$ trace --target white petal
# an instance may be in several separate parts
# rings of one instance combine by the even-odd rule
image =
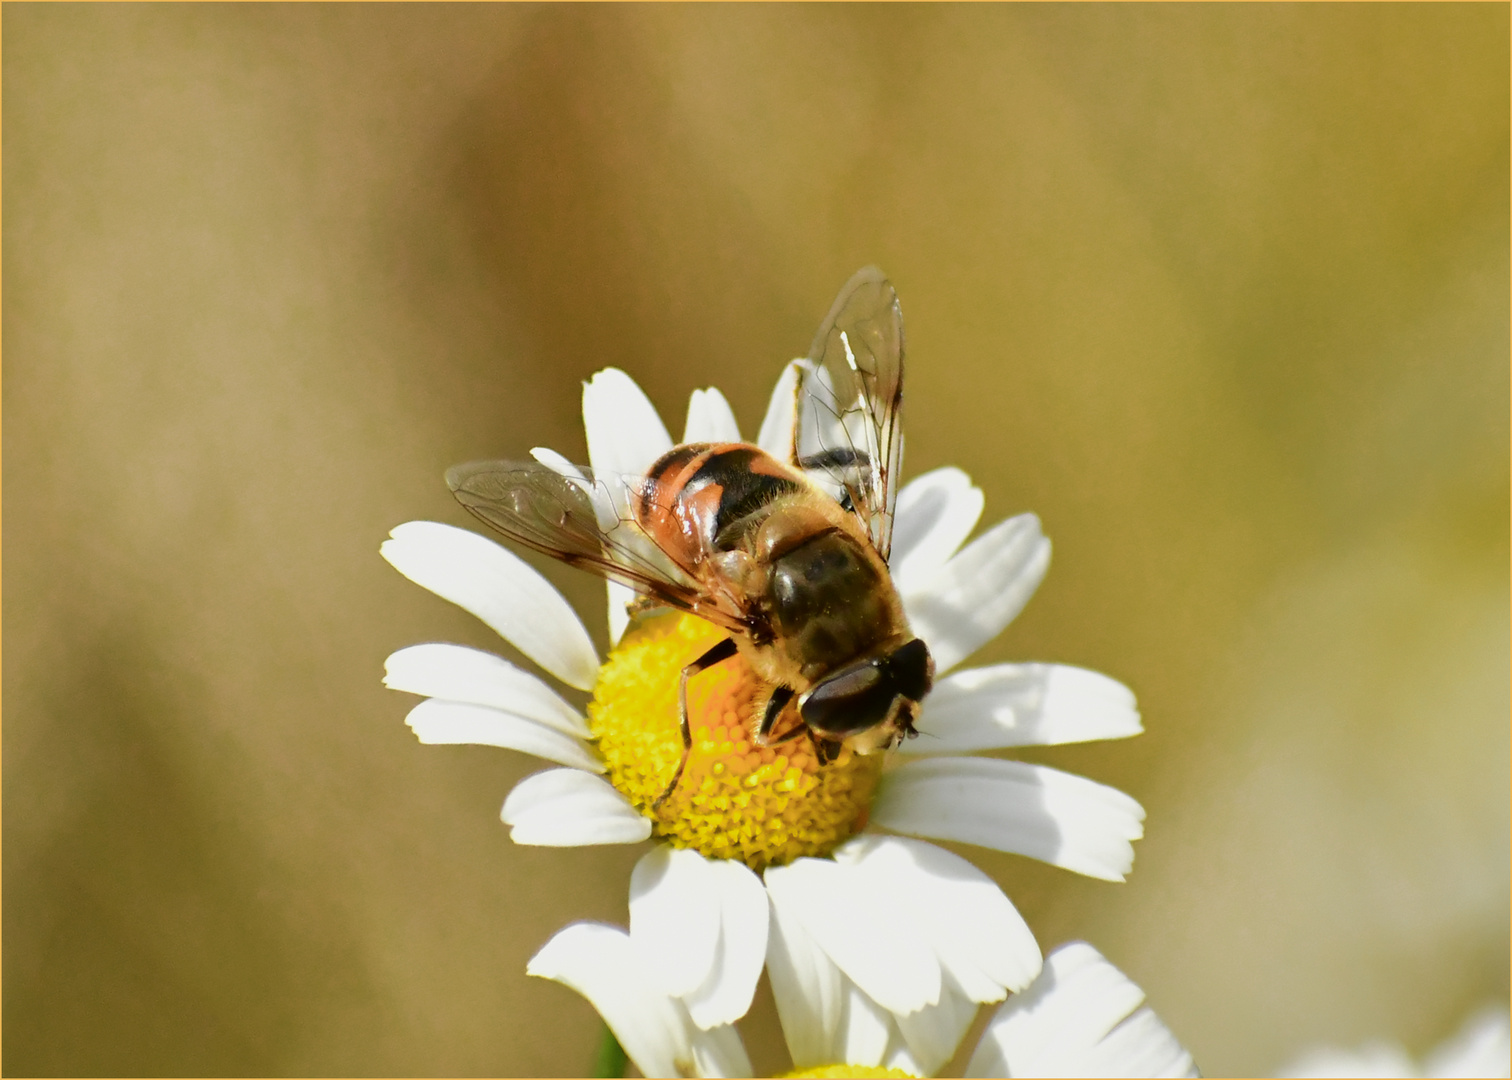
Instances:
[[[672,447],[671,439],[651,402],[629,376],[610,367],[597,373],[584,386],[582,401],[586,439],[594,480],[590,493],[598,513],[600,526],[608,530],[632,518],[629,497],[636,487],[623,483],[624,479],[642,477],[654,462]]]
[[[608,631],[611,648],[618,644],[629,622],[629,606],[636,598],[636,593],[626,585],[611,581],[606,583]]]
[[[604,772],[604,766],[580,740],[544,725],[487,707],[433,698],[419,704],[407,714],[406,721],[421,743],[430,744],[470,744],[494,746],[517,750],[551,761],[592,772]]]
[[[597,373],[584,386],[582,402],[586,437],[590,462],[595,474],[606,476],[644,474],[659,457],[672,447],[670,436],[652,404],[635,382],[622,371],[610,367]],[[617,643],[628,621],[624,606],[635,595],[626,587],[612,582],[607,584],[610,641]],[[606,523],[614,517],[627,521],[629,514],[626,506],[614,506],[612,516],[600,508],[601,523]],[[606,492],[601,488],[595,494],[597,503]],[[610,492],[618,496],[618,486],[611,483]]]
[[[1139,1009],[1145,994],[1086,943],[1074,942],[1058,949],[1046,959],[1044,972],[1028,990],[1005,1003],[991,1021],[966,1070],[967,1077],[1045,1076],[1197,1076],[1192,1060],[1163,1024],[1148,1009]]]
[[[411,646],[394,653],[386,660],[384,684],[391,689],[472,704],[488,706],[545,724],[566,733],[586,737],[589,733],[586,720],[544,682],[494,654],[456,645],[434,643]]]
[[[617,928],[581,922],[561,930],[527,964],[527,974],[560,982],[586,997],[603,1018],[635,1065],[648,1077],[693,1076],[695,1067],[691,1026],[681,1005],[651,988],[631,946],[629,937]]]
[[[914,1059],[926,1076],[934,1076],[954,1054],[976,1016],[978,1004],[947,979],[939,1004],[927,1007],[915,1013],[896,1018],[896,1023]]]
[[[1066,665],[1032,663],[995,665],[958,671],[938,681],[925,701],[918,727],[922,737],[901,743],[900,752],[908,754],[944,754],[1029,745],[1052,745],[1133,736],[1142,730],[1134,696],[1123,684],[1096,672]]]
[[[1041,954],[1030,929],[997,884],[967,860],[927,842],[872,834],[850,841],[839,858],[862,857],[875,880],[887,882],[893,907],[912,912],[910,929],[924,938],[954,987],[973,1002],[993,1002],[1029,984],[1041,969]]]
[[[899,920],[891,904],[880,903],[878,898],[895,896],[897,883],[871,871],[863,857],[849,862],[838,861],[844,846],[836,853],[837,859],[800,858],[785,866],[768,868],[765,878],[773,903],[788,909],[831,959],[860,989],[891,1013],[908,1013],[937,1002],[940,988],[940,967],[928,944],[909,920]]]
[[[1393,1041],[1372,1040],[1352,1049],[1316,1046],[1288,1063],[1276,1075],[1284,1077],[1395,1077],[1406,1076],[1445,1077],[1507,1077],[1512,1070],[1512,1034],[1507,1007],[1503,1005],[1490,1005],[1470,1018],[1457,1033],[1428,1054],[1419,1071],[1401,1045]]]
[[[476,533],[433,522],[409,522],[396,527],[380,549],[383,556],[404,576],[475,615],[541,667],[569,685],[590,690],[597,674],[597,658],[588,634],[570,605],[543,577],[514,554]]]
[[[975,527],[984,507],[984,495],[959,468],[944,467],[918,477],[902,488],[897,499],[892,546],[889,561],[893,577],[901,590],[908,591],[913,585],[922,583],[949,560]]]
[[[969,843],[1030,856],[1083,874],[1107,880],[1122,880],[1134,862],[1131,841],[1141,837],[1144,811],[1135,800],[1111,787],[1043,766],[985,758],[936,758],[911,762],[885,774],[870,817],[875,824],[898,832]]]
[[[1426,1059],[1424,1075],[1431,1077],[1506,1077],[1512,1069],[1512,1033],[1509,1029],[1509,1013],[1506,1005],[1490,1005],[1470,1018],[1457,1034],[1431,1052]]]
[[[1353,1050],[1344,1050],[1328,1047],[1317,1047],[1306,1052],[1276,1073],[1281,1077],[1308,1078],[1361,1078],[1369,1077],[1388,1078],[1416,1076],[1415,1064],[1399,1044],[1383,1041],[1369,1041]]]
[[[649,838],[651,831],[651,821],[636,811],[620,793],[600,777],[574,769],[547,770],[526,778],[516,785],[504,801],[500,819],[511,828],[513,842],[525,845],[548,846],[580,846],[636,842]]]
[[[768,942],[767,967],[780,1020],[795,1069],[805,1069],[844,1061],[838,1035],[847,980],[803,926],[796,913],[772,897]],[[770,883],[772,869],[766,871]]]
[[[769,920],[767,893],[759,877],[744,864],[729,860],[710,860],[705,863],[705,878],[715,896],[719,918],[719,935],[714,962],[703,984],[683,997],[694,1023],[700,1028],[708,1029],[734,1023],[749,1010],[766,955]]]
[[[740,442],[740,435],[738,425],[730,405],[718,389],[712,387],[705,390],[695,390],[691,396],[682,443],[709,442]]]
[[[612,532],[620,528],[627,517],[629,509],[629,494],[633,489],[626,481],[636,482],[637,477],[608,471],[589,479],[589,471],[579,467],[555,451],[548,448],[536,447],[530,451],[532,457],[561,476],[570,480],[587,495],[594,509],[599,527],[603,530]]]
[[[535,447],[530,450],[531,457],[554,471],[559,475],[572,480],[585,490],[590,486],[581,469],[555,450],[543,447]]]
[[[757,440],[757,445],[779,461],[790,462],[795,452],[798,378],[805,361],[795,359],[785,367],[773,391]]]
[[[896,1070],[913,1077],[929,1076],[929,1070],[916,1060],[906,1043],[900,1035],[895,1037],[889,1048],[889,1052],[883,1063],[883,1067]]]
[[[694,1030],[692,1037],[694,1068],[692,1075],[699,1077],[753,1077],[753,1070],[738,1032],[733,1026],[726,1025],[704,1030]],[[645,1073],[649,1077],[655,1074]]]
[[[939,966],[924,940],[910,928],[899,928],[889,909],[875,903],[877,896],[891,895],[892,882],[878,880],[864,866],[843,864],[821,859],[800,859],[766,876],[775,903],[791,903],[805,928],[837,966],[868,995],[889,1012],[909,1013],[939,1000]]]
[[[532,457],[559,474],[572,480],[588,494],[601,527],[614,533],[616,539],[630,542],[639,548],[641,539],[634,531],[622,529],[621,524],[626,508],[619,496],[623,495],[624,487],[613,478],[601,479],[599,483],[590,483],[581,469],[553,450],[537,447],[530,451]],[[637,595],[626,586],[607,581],[607,613],[610,647],[617,645],[629,620],[627,606]]]
[[[594,508],[599,526],[606,531],[616,529],[624,519],[624,505],[625,488],[620,475],[612,472],[591,481],[586,472],[552,449],[535,446],[530,452],[531,456],[561,476],[570,480],[587,495]]]
[[[584,387],[582,402],[589,462],[595,473],[640,475],[645,472],[654,461],[672,447],[670,436],[651,402],[630,376],[614,367],[597,372]]]
[[[590,483],[580,469],[554,450],[538,447],[531,450],[531,456],[560,475],[575,481],[591,498],[600,526],[605,529],[618,532],[618,524],[622,519],[623,506],[619,506],[611,492],[618,489],[618,485]],[[636,594],[626,586],[613,582],[606,582],[607,598],[606,612],[609,643],[611,648],[617,645],[629,621],[628,605],[634,600]]]
[[[1147,1007],[1142,1007],[1110,1032],[1096,1048],[1076,1067],[1078,1075],[1138,1077],[1195,1077],[1200,1075],[1190,1055],[1155,1013]]]
[[[873,459],[877,456],[876,433],[860,410],[851,409],[849,401],[842,401],[834,386],[831,373],[826,367],[807,361],[796,361],[802,388],[796,403],[797,412],[795,457],[800,460],[837,447],[852,447]],[[822,468],[805,471],[811,481],[836,499],[843,498],[843,484],[838,471]]]
[[[661,844],[642,857],[632,872],[629,903],[631,940],[653,982],[666,994],[680,997],[701,987],[714,968],[720,925],[719,897],[706,870],[709,862],[696,851]]]
[[[850,979],[844,979],[841,1015],[839,1029],[841,1048],[839,1053],[831,1062],[873,1068],[880,1066],[886,1058],[889,1046],[901,1037],[892,1016],[866,995]]]
[[[1032,514],[1022,514],[996,525],[968,545],[934,573],[905,591],[902,598],[912,631],[928,643],[938,673],[944,673],[1003,630],[1025,605],[1048,569],[1051,543],[1042,536],[1038,519]]]

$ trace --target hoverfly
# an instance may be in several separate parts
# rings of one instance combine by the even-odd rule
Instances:
[[[903,440],[900,417],[905,336],[896,292],[879,270],[866,267],[845,285],[817,333],[807,359],[793,363],[791,412],[780,457],[748,443],[691,443],[673,447],[640,476],[604,475],[537,451],[538,460],[470,463],[449,469],[446,481],[464,508],[511,540],[635,590],[637,611],[663,607],[696,615],[729,635],[682,669],[678,694],[684,756],[656,807],[676,790],[692,741],[687,706],[688,679],[738,654],[770,689],[753,735],[760,746],[807,734],[822,766],[847,746],[862,754],[885,750],[901,737],[912,737],[921,701],[932,686],[933,662],[926,644],[911,633],[887,566]],[[791,703],[798,719],[781,736],[773,735]]]

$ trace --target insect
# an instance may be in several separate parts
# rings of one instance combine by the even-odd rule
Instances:
[[[902,449],[901,417],[904,334],[896,292],[879,270],[866,267],[845,285],[818,331],[807,359],[793,363],[791,411],[780,456],[748,443],[691,443],[673,447],[640,476],[604,475],[537,450],[537,460],[481,462],[455,466],[446,481],[464,508],[511,540],[636,590],[638,612],[663,607],[696,615],[729,635],[682,669],[679,685],[679,716],[685,753],[656,808],[677,788],[692,745],[686,697],[689,678],[739,654],[769,689],[753,734],[757,745],[772,745],[807,734],[822,766],[847,746],[862,754],[885,750],[900,738],[913,736],[920,704],[933,683],[933,662],[925,642],[912,635],[887,567]],[[798,719],[778,735],[778,724],[791,705]]]

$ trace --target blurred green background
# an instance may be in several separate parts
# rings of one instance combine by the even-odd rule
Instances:
[[[1509,29],[1506,5],[547,6],[6,5],[3,12],[4,418],[3,1067],[8,1074],[576,1074],[589,1067],[598,1020],[575,994],[524,975],[526,958],[569,919],[625,920],[626,879],[640,848],[549,850],[513,847],[496,814],[509,786],[540,763],[501,749],[419,747],[401,721],[412,700],[379,687],[387,652],[435,638],[499,648],[482,625],[400,578],[376,554],[389,527],[417,517],[469,524],[440,482],[447,464],[549,445],[581,459],[580,381],[611,363],[633,372],[678,432],[690,390],[718,384],[752,432],[783,361],[803,352],[837,289],[860,264],[881,264],[900,288],[911,346],[908,474],[959,463],[987,490],[988,521],[1033,508],[1056,545],[1052,573],[1021,619],[978,658],[1070,661],[1114,674],[1139,693],[1147,735],[1034,755],[1131,792],[1150,812],[1131,881],[1110,886],[1010,856],[968,852],[1000,880],[1046,947],[1085,936],[1131,975],[1209,1075],[1265,1073],[1311,1042],[1394,1037],[1419,1053],[1508,989]],[[745,1024],[760,1068],[784,1067],[768,1001]],[[550,568],[603,641],[599,586]]]

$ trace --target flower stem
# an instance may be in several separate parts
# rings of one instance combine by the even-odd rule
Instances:
[[[624,1076],[628,1059],[627,1055],[610,1028],[605,1024],[596,1054],[592,1076],[596,1078],[620,1078]]]

